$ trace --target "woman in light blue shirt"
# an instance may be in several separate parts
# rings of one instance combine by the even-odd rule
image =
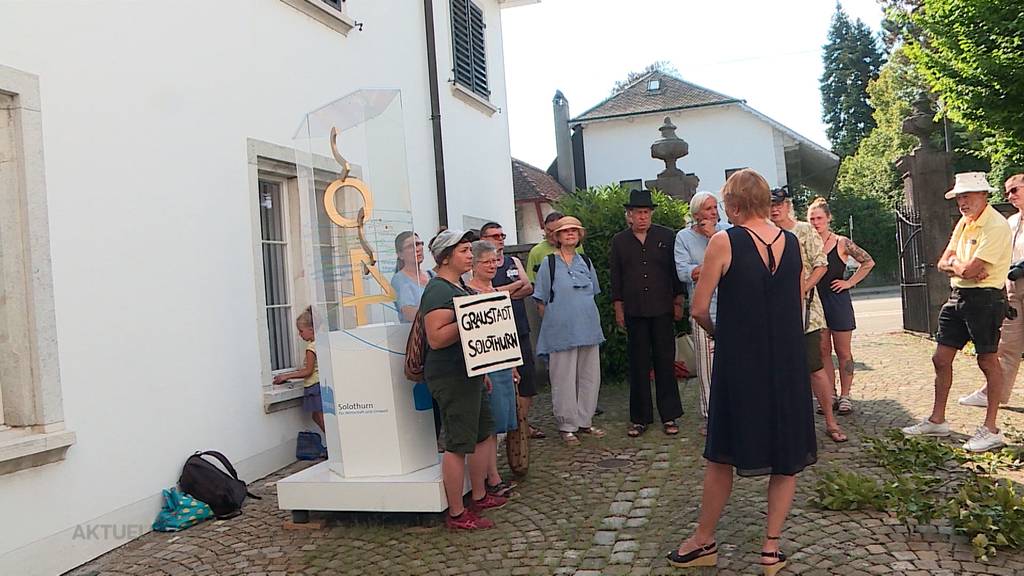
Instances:
[[[592,426],[592,420],[596,408],[600,384],[600,365],[599,346],[605,339],[601,327],[599,314],[594,298],[600,291],[597,275],[589,258],[575,252],[585,234],[585,230],[580,221],[573,217],[564,217],[557,222],[552,236],[558,251],[545,257],[537,271],[534,294],[542,320],[537,346],[537,354],[548,357],[549,377],[551,383],[553,411],[563,441],[572,447],[580,444],[579,433],[599,438],[605,435],[604,431]]]
[[[395,237],[395,248],[397,256],[396,271],[391,280],[391,284],[396,294],[399,322],[410,323],[415,319],[426,284],[436,275],[432,271],[424,272],[420,268],[424,259],[423,241],[412,231],[403,231]],[[439,440],[441,428],[440,410],[436,400],[430,395],[425,382],[417,382],[414,387],[414,396],[417,410],[433,409],[435,435]],[[428,396],[430,400],[429,406],[427,402]]]
[[[405,231],[398,234],[395,239],[395,248],[397,255],[396,271],[392,278],[391,283],[396,293],[399,316],[400,321],[404,323],[412,322],[415,318],[425,286],[434,275],[432,272],[423,272],[420,268],[424,259],[423,243],[413,231]]]

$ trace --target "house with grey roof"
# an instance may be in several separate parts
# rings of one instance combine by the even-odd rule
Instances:
[[[725,95],[662,72],[652,72],[636,80],[621,91],[574,117],[569,114],[567,99],[559,91],[553,101],[558,155],[549,172],[567,189],[609,184],[621,184],[628,188],[639,188],[665,168],[663,162],[650,156],[650,145],[661,136],[658,130],[668,116],[678,128],[676,134],[689,143],[689,154],[678,161],[678,168],[700,178],[698,189],[718,192],[731,172],[750,167],[762,174],[772,186],[800,185],[823,194],[831,189],[839,164],[839,158],[829,150],[749,106],[745,100]]]

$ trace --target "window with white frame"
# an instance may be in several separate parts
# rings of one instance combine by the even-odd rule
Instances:
[[[453,61],[453,81],[486,100],[490,97],[486,56],[484,12],[470,0],[450,0]]]
[[[61,460],[76,435],[64,428],[51,268],[41,125],[41,113],[38,77],[0,64],[0,475]]]
[[[275,410],[289,405],[281,403],[294,400],[296,390],[300,395],[301,387],[293,389],[272,386],[270,382],[274,373],[293,370],[301,366],[304,344],[298,336],[294,321],[309,305],[310,289],[308,283],[315,274],[305,269],[300,211],[300,187],[295,162],[295,150],[254,139],[248,140],[252,201],[258,301],[260,355],[263,368],[264,403],[267,410]],[[326,281],[324,286],[330,330],[341,326],[343,313],[339,304],[344,280],[337,271],[342,269],[338,247],[342,244],[341,229],[335,226],[324,225],[319,227],[313,246],[322,262]],[[317,197],[322,196],[329,183],[339,177],[332,159],[315,157],[314,182]],[[322,203],[317,203],[319,223],[329,223]]]
[[[284,181],[264,176],[258,181],[261,228],[261,243],[263,258],[263,275],[271,370],[277,371],[294,368],[294,347],[290,277],[289,273],[287,193]]]

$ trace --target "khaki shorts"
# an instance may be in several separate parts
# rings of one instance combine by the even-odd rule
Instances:
[[[816,330],[805,334],[806,359],[809,373],[813,373],[823,369],[823,360],[821,356],[821,330]]]

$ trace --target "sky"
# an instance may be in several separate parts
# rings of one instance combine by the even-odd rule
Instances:
[[[832,0],[786,0],[778,3],[762,0],[544,0],[536,4],[502,10],[502,19],[508,114],[512,156],[545,169],[555,157],[554,130],[551,102],[556,90],[561,90],[569,102],[571,115],[575,117],[608,97],[615,82],[659,59],[670,61],[684,80],[748,102],[750,106],[810,139],[829,148],[822,117],[819,81],[822,71],[821,53],[836,5]],[[851,19],[859,18],[877,32],[883,14],[875,0],[841,0],[842,7]],[[677,134],[686,140],[685,129]]]

